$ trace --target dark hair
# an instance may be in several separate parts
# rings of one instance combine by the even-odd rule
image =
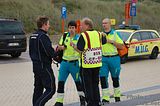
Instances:
[[[72,20],[68,23],[68,27],[71,26],[75,26],[76,29],[77,26],[76,21]]]
[[[37,24],[38,30],[40,27],[41,29],[43,25],[46,24],[47,24],[47,23],[49,19],[49,18],[45,16],[41,16],[37,18]]]

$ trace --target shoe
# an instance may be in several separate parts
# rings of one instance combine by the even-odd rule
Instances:
[[[54,106],[63,106],[63,103],[57,102],[56,102]]]
[[[115,97],[115,102],[120,102],[120,100],[121,102],[120,97]]]
[[[120,93],[120,88],[114,88],[114,94],[115,102],[120,102],[121,92]]]
[[[104,88],[106,89],[102,89],[102,102],[100,102],[104,105],[105,104],[109,104],[110,98],[110,93],[109,88]]]
[[[109,104],[109,101],[104,99],[102,99],[102,105]]]
[[[80,106],[85,106],[86,103],[84,102],[86,101],[84,96],[79,96],[80,98]]]

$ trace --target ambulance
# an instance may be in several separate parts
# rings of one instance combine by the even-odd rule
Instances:
[[[139,29],[141,28],[137,25],[133,25],[127,26],[121,25],[119,29],[116,30],[119,34],[123,40],[125,44],[128,49],[128,53],[125,56],[121,57],[121,63],[125,63],[126,62],[128,58],[134,57],[147,56],[151,59],[156,59],[158,56],[160,49],[160,37],[159,33],[155,30]]]

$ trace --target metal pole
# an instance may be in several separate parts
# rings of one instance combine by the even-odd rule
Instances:
[[[65,27],[65,21],[63,17],[62,22],[62,33],[64,33]]]
[[[65,20],[63,16],[62,18],[62,33],[64,33],[65,29]],[[62,6],[66,5],[65,4],[63,0]]]
[[[131,18],[131,25],[133,25],[134,17],[133,15]]]

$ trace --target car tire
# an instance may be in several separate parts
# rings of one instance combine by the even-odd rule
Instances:
[[[154,47],[154,48],[151,53],[150,58],[151,59],[156,59],[158,57],[159,51],[157,47]]]
[[[11,56],[15,58],[19,57],[21,54],[21,52],[13,52],[15,53],[11,53]]]
[[[121,64],[125,64],[128,58],[128,54],[127,54],[121,57]]]

